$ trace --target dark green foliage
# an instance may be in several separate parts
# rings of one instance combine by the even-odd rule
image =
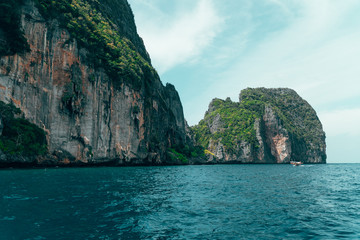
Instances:
[[[171,153],[167,155],[172,161],[176,160],[180,160],[183,164],[188,164],[189,162],[188,158],[204,158],[205,156],[204,149],[205,151],[204,147],[200,146],[179,145],[177,145],[173,146],[173,147],[168,149],[168,151]]]
[[[100,2],[96,0],[65,0],[59,1],[41,0],[37,0],[37,4],[43,16],[48,19],[58,19],[62,27],[68,29],[72,37],[77,40],[78,44],[82,47],[86,48],[89,52],[88,59],[95,67],[103,67],[107,73],[115,82],[117,86],[124,80],[135,88],[140,90],[142,81],[146,74],[154,75],[156,72],[144,58],[137,52],[135,47],[131,41],[124,37],[116,30],[115,25],[107,16],[101,13],[100,6]]]
[[[148,152],[155,152],[159,151],[160,145],[161,144],[159,138],[156,136],[152,136],[150,141],[149,142]]]
[[[292,136],[299,140],[302,139],[309,144],[311,143],[316,146],[321,144],[323,141],[322,126],[314,109],[294,91],[289,89],[273,89],[259,88],[253,89],[249,88],[242,91],[240,97],[240,101],[245,103],[258,101],[258,106],[263,105],[258,111],[263,114],[264,105],[266,104],[270,105],[280,118],[282,123]]]
[[[193,158],[204,158],[205,156],[205,151],[204,147],[200,146],[195,146],[189,149],[190,152],[190,156]]]
[[[201,146],[205,148],[207,148],[209,144],[210,138],[212,137],[211,134],[210,129],[207,124],[205,119],[199,122],[199,124],[193,127],[192,128],[196,142]],[[205,117],[207,120],[210,119]]]
[[[74,83],[70,82],[65,85],[63,94],[61,100],[63,105],[70,111],[71,111],[71,105],[73,98],[77,97],[73,91],[73,84]]]
[[[174,162],[179,161],[184,164],[187,164],[189,162],[187,158],[181,153],[177,152],[175,149],[171,148],[169,149],[168,150],[168,156],[171,160],[172,161]]]
[[[134,105],[132,109],[132,111],[134,114],[138,114],[140,111],[140,109],[138,105]]]
[[[242,141],[246,141],[255,145],[257,144],[254,125],[255,119],[260,117],[260,114],[256,111],[249,110],[248,107],[251,106],[250,109],[253,107],[253,103],[236,103],[229,100],[214,99],[211,105],[216,109],[213,111],[208,113],[200,123],[192,128],[195,134],[196,142],[205,148],[208,147],[210,139],[221,142],[228,151],[235,151],[235,147]],[[221,130],[211,134],[208,123],[213,121],[213,119],[218,115],[220,115],[221,123]]]
[[[26,39],[20,26],[20,13],[21,7],[23,3],[23,0],[0,0],[0,29],[3,35],[2,37],[0,31],[0,39],[1,41],[1,36],[5,42],[0,41],[0,52],[0,56],[8,55],[12,55],[16,53],[22,53],[30,51],[29,45]]]
[[[297,95],[295,91],[288,89],[273,89],[259,88],[253,89],[249,88],[241,91],[239,103],[233,102],[229,99],[225,100],[218,99],[214,99],[210,106],[212,110],[207,113],[204,119],[200,121],[198,125],[194,126],[192,129],[195,135],[196,142],[207,149],[211,138],[215,142],[220,141],[228,151],[235,152],[238,145],[242,140],[252,144],[256,148],[258,144],[254,124],[256,119],[262,119],[265,110],[265,106],[269,106],[274,110],[289,133],[295,139],[305,141],[309,146],[311,144],[320,146],[323,141],[322,127],[320,122],[314,110],[307,102]],[[219,114],[220,117],[221,129],[211,135],[210,129],[210,125]]]
[[[71,81],[64,86],[64,91],[61,100],[62,105],[67,112],[71,115],[72,114],[79,114],[81,109],[77,106],[78,98],[81,97],[82,93],[80,90],[80,92],[76,91],[81,87],[78,83]]]
[[[22,118],[15,118],[15,115],[22,112],[17,108],[11,104],[6,104],[0,101],[0,115],[3,121],[4,127],[2,134],[0,137],[0,149],[4,152],[10,154],[21,154],[27,156],[35,156],[42,155],[46,154],[47,150],[46,139],[45,132],[41,129],[35,125]]]
[[[4,123],[5,122],[14,118],[14,115],[20,114],[21,112],[19,108],[17,108],[12,104],[5,104],[4,102],[0,101],[0,115],[3,119]]]

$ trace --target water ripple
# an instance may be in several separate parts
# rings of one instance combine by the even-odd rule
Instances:
[[[210,166],[107,168],[60,169],[36,170],[8,170],[0,171],[0,187],[2,194],[0,201],[0,231],[4,239],[333,239],[337,238],[358,239],[360,231],[360,183],[360,164],[345,165],[327,164],[329,165],[307,165],[299,168],[283,165],[232,165]]]

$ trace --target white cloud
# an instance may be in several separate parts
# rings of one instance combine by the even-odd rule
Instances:
[[[198,0],[191,10],[179,7],[174,13],[166,13],[156,8],[154,4],[145,11],[138,12],[136,19],[138,30],[144,41],[147,49],[152,59],[153,64],[161,74],[175,66],[183,63],[195,61],[198,56],[203,52],[205,48],[209,46],[214,38],[220,31],[222,20],[216,10],[212,0]],[[187,2],[182,2],[186,4]]]
[[[140,15],[134,10],[140,35],[144,38],[146,46],[153,60],[153,64],[162,73],[186,62],[196,62],[200,67],[192,69],[193,73],[186,73],[189,77],[189,81],[178,80],[172,73],[183,74],[181,70],[169,71],[171,77],[175,78],[177,89],[185,89],[179,94],[186,97],[182,99],[186,116],[191,125],[197,123],[202,117],[210,100],[215,97],[238,99],[239,90],[249,87],[289,87],[295,90],[316,109],[323,124],[329,146],[335,147],[330,154],[337,157],[335,153],[339,147],[349,149],[349,155],[354,155],[349,146],[354,146],[359,143],[354,142],[360,135],[360,83],[359,79],[360,73],[360,34],[359,30],[360,22],[360,0],[264,0],[260,1],[246,0],[227,0],[225,5],[223,0],[129,0],[135,4],[148,3]],[[351,145],[343,141],[343,147],[340,140],[353,139]],[[172,12],[158,6],[165,6],[172,8]],[[204,52],[209,60],[204,62]],[[189,92],[190,84],[192,89],[197,89]],[[220,13],[227,18],[220,17]],[[340,161],[335,157],[334,161]]]
[[[327,142],[333,142],[339,135],[354,139],[360,136],[360,85],[360,69],[358,65],[360,61],[360,33],[357,29],[360,25],[360,18],[354,16],[354,12],[360,8],[360,1],[355,1],[307,0],[295,3],[300,7],[299,13],[286,27],[264,37],[251,49],[247,49],[246,55],[240,56],[232,66],[225,72],[216,77],[222,81],[214,81],[212,86],[207,91],[206,95],[223,98],[229,96],[236,100],[240,90],[249,87],[289,87],[294,89],[316,109],[328,138]],[[275,0],[276,4],[280,4],[283,9],[293,9],[285,6],[285,1]],[[346,107],[338,111],[340,103]],[[247,41],[252,42],[251,35]]]
[[[356,136],[360,137],[360,108],[353,108],[355,109],[350,109],[336,110],[327,112],[323,112],[319,113],[319,117],[323,125],[324,130],[327,136],[336,136],[343,135]]]
[[[281,8],[283,12],[284,12],[288,14],[292,14],[290,9],[289,8],[283,1],[279,0],[267,0],[272,4],[274,4]]]
[[[349,21],[355,20],[359,25],[359,19],[345,20],[356,5],[360,5],[358,1],[334,1],[326,0],[312,1],[308,0],[302,2],[301,14],[287,27],[263,39],[250,51],[229,68],[229,70],[221,75],[222,83],[215,82],[209,92],[216,90],[219,95],[225,95],[236,96],[241,89],[248,87],[291,87],[312,104],[320,106],[348,98],[360,96],[360,68],[356,66],[360,61],[360,32],[349,26]],[[283,4],[285,2],[277,0]]]

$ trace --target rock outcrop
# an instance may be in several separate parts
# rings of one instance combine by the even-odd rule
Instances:
[[[155,71],[151,67],[150,59],[140,38],[137,34],[133,16],[127,0],[101,0],[97,10],[103,14],[104,19],[113,20],[109,25],[121,35],[130,48],[128,55],[142,62],[141,66],[128,65],[137,72],[122,73],[124,77],[116,80],[105,68],[110,65],[102,60],[95,64],[90,58],[89,49],[81,46],[59,20],[44,17],[33,0],[25,0],[21,10],[21,27],[31,50],[27,53],[2,56],[0,60],[0,101],[13,104],[21,110],[28,121],[35,124],[45,131],[47,135],[48,155],[37,158],[35,164],[59,165],[64,164],[116,164],[121,165],[152,164],[167,164],[168,149],[175,145],[186,145],[185,122],[181,103],[174,86],[168,84],[164,87]],[[140,76],[134,82],[132,75]],[[181,163],[171,159],[173,164]],[[122,67],[122,61],[117,65]]]
[[[290,89],[267,89],[263,88],[251,89],[250,88],[242,91],[240,95],[240,99],[239,103],[233,102],[229,99],[223,100],[215,99],[211,102],[203,120],[196,126],[192,128],[195,135],[196,142],[204,147],[208,150],[208,155],[206,163],[288,163],[291,161],[300,161],[306,163],[326,163],[326,152],[325,135],[320,122],[313,108],[294,91]]]

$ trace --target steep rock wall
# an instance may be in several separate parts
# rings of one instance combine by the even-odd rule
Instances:
[[[167,164],[166,150],[173,145],[185,143],[185,130],[183,112],[179,97],[174,87],[170,85],[163,86],[157,74],[148,75],[141,80],[141,85],[135,88],[124,80],[115,86],[113,81],[102,68],[95,68],[86,61],[87,49],[79,48],[76,41],[72,38],[67,30],[59,27],[59,23],[55,20],[45,20],[39,12],[32,0],[26,0],[22,10],[21,21],[22,29],[31,49],[29,53],[0,57],[0,101],[7,103],[11,102],[20,109],[28,120],[46,131],[49,151],[49,156],[36,160],[41,164],[67,164],[71,163],[98,164],[110,163],[115,164]],[[149,60],[141,39],[137,35],[133,17],[131,12],[118,19],[118,28],[130,37],[140,54]],[[116,4],[130,10],[127,1],[116,1]],[[104,6],[111,10],[111,5]]]

